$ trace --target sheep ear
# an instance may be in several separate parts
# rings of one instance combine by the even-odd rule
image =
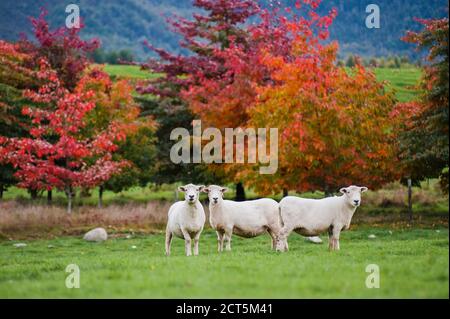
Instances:
[[[221,190],[222,193],[224,193],[228,191],[228,188],[226,187],[222,187]]]
[[[344,187],[340,189],[340,192],[344,194],[345,194],[349,191],[346,190],[348,189]]]
[[[199,192],[203,192],[201,191],[206,187],[203,185],[201,185],[197,187],[197,191]]]
[[[208,187],[204,187],[202,190],[202,192],[207,193],[211,192],[210,191],[210,189]]]
[[[369,189],[366,187],[361,187],[360,189],[361,193],[364,192],[365,192]]]
[[[179,186],[178,189],[180,192],[185,192],[186,190],[187,189],[183,186]]]

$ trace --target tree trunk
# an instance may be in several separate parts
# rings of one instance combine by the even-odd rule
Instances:
[[[51,205],[52,201],[52,190],[48,190],[47,193],[47,204],[50,205]]]
[[[37,197],[37,190],[35,189],[30,189],[29,192],[30,190],[30,195],[32,200],[35,200]]]
[[[103,193],[104,189],[103,185],[100,185],[99,187],[99,191],[98,206],[100,208],[102,208],[103,204],[103,200],[102,202],[103,197]]]
[[[324,191],[324,195],[325,197],[329,197],[333,196],[333,194],[330,190],[330,187],[329,186],[325,186]]]
[[[283,191],[283,197],[289,196],[288,195],[288,190],[284,188]]]
[[[2,183],[0,183],[0,200],[4,198],[3,197],[4,187]]]
[[[72,212],[72,187],[68,187],[66,192],[67,194],[68,199],[67,210],[68,214],[71,214]]]
[[[412,222],[413,218],[412,201],[412,181],[409,177],[407,181],[408,189],[408,205],[409,221]]]
[[[245,191],[242,182],[240,182],[236,184],[236,195],[235,200],[238,201],[245,201],[246,199]]]

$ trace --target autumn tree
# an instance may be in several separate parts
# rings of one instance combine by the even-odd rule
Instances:
[[[38,87],[38,83],[35,72],[27,66],[30,62],[32,56],[20,52],[17,44],[0,41],[0,136],[10,137],[19,136],[25,136],[27,132],[26,128],[19,123],[27,123],[27,118],[21,114],[22,107],[31,101],[22,96],[22,90]],[[16,181],[13,175],[15,171],[11,164],[0,164],[0,199],[8,186],[14,185]]]
[[[33,75],[25,77],[23,75],[24,70],[30,70],[27,72],[34,72],[39,69],[39,64],[42,58],[46,59],[57,73],[61,81],[61,85],[70,91],[74,89],[84,70],[89,63],[88,54],[98,47],[99,43],[96,39],[85,41],[78,37],[82,27],[69,29],[64,26],[52,30],[46,20],[47,11],[42,9],[39,17],[30,19],[33,28],[34,38],[30,39],[23,37],[14,45],[14,53],[6,53],[2,55],[2,72],[0,78],[0,85],[3,91],[1,97],[3,104],[8,106],[8,115],[4,119],[9,121],[1,128],[0,135],[11,137],[29,137],[26,123],[30,119],[20,114],[25,102],[29,104],[34,102],[27,100],[21,92],[25,89],[35,88],[39,85],[37,77]],[[9,163],[4,165],[1,174],[4,186],[14,182],[13,176],[14,170]],[[36,189],[28,189],[33,199],[37,196]],[[50,203],[52,193],[49,189],[47,195]],[[11,115],[15,116],[15,120],[11,121]],[[15,68],[20,65],[20,69]]]
[[[41,59],[39,71],[36,76],[45,83],[37,90],[25,90],[24,95],[35,103],[42,104],[42,107],[29,107],[23,108],[22,113],[31,119],[29,130],[30,137],[0,137],[0,160],[4,163],[10,163],[18,169],[14,176],[19,180],[18,186],[39,190],[57,188],[66,192],[68,199],[68,212],[71,213],[73,192],[75,187],[94,187],[103,183],[128,163],[124,161],[117,162],[112,160],[112,154],[117,148],[116,142],[124,139],[125,135],[120,125],[112,121],[105,130],[100,131],[94,136],[85,137],[82,130],[86,128],[86,117],[95,107],[95,103],[91,101],[95,92],[69,92],[60,82],[56,72],[52,70],[45,59]]]
[[[81,77],[82,73],[89,63],[89,54],[97,49],[101,43],[96,39],[86,41],[81,39],[79,35],[84,26],[82,23],[79,28],[68,28],[64,26],[55,29],[51,29],[45,17],[49,14],[45,9],[41,9],[40,15],[36,18],[30,18],[33,29],[34,39],[31,40],[24,37],[18,42],[20,51],[29,54],[32,58],[31,63],[34,68],[38,67],[41,59],[45,57],[52,69],[56,71],[62,86],[71,91],[73,90]]]
[[[407,173],[410,178],[417,180],[440,177],[443,191],[448,192],[449,135],[449,57],[448,53],[449,47],[449,18],[444,19],[418,20],[425,28],[419,32],[408,32],[404,39],[405,41],[416,44],[419,50],[428,50],[427,63],[424,67],[424,73],[420,86],[422,92],[417,101],[406,103],[404,107],[417,108],[412,117],[408,120],[400,137],[401,143],[401,157],[407,167]]]
[[[203,77],[181,93],[195,113],[200,116],[205,125],[221,128],[236,127],[278,128],[280,132],[279,169],[275,175],[259,175],[258,165],[240,164],[218,164],[218,169],[225,169],[229,177],[236,180],[244,180],[262,193],[291,189],[299,191],[320,190],[331,192],[344,184],[359,183],[375,188],[398,177],[395,166],[395,146],[393,132],[394,124],[391,114],[394,104],[393,94],[385,92],[383,84],[377,82],[374,75],[358,65],[348,73],[343,69],[336,66],[337,43],[325,43],[328,37],[328,29],[337,13],[334,9],[324,16],[319,16],[316,11],[321,1],[297,1],[294,8],[279,8],[261,10],[260,22],[249,26],[247,45],[233,41],[233,36],[227,49],[213,51],[222,59],[227,71],[220,79]]]
[[[393,114],[395,100],[393,94],[384,92],[383,84],[377,82],[373,74],[358,65],[350,76],[345,70],[323,61],[319,65],[312,61],[297,61],[276,67],[274,76],[280,85],[258,89],[261,95],[254,108],[250,123],[257,127],[278,127],[280,131],[279,148],[279,172],[275,177],[256,174],[253,169],[243,173],[264,193],[284,188],[299,191],[307,191],[322,190],[326,193],[332,193],[343,186],[352,184],[365,185],[372,189],[377,189],[386,183],[400,178],[400,172],[395,163],[397,148],[395,130],[396,123]],[[272,58],[268,58],[267,63],[273,63]]]

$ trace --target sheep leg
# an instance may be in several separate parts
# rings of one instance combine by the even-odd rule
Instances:
[[[165,249],[166,256],[170,256],[170,252],[172,239],[173,237],[172,233],[170,231],[166,230],[166,234]]]
[[[218,245],[218,252],[222,252],[223,250],[224,236],[222,232],[216,231],[217,235]]]
[[[340,234],[342,227],[336,228],[338,227],[336,227],[333,232],[333,236],[335,241],[335,250],[340,250],[340,245],[339,241],[340,237]]]
[[[194,256],[197,256],[199,253],[199,240],[201,232],[199,232],[195,235],[194,240]]]
[[[333,226],[330,226],[328,230],[329,246],[329,251],[334,250],[334,245],[333,230]]]
[[[185,250],[186,256],[190,256],[192,255],[191,246],[191,239],[190,235],[185,229],[181,229],[183,236],[185,240]]]
[[[272,248],[274,251],[277,247],[278,238],[277,238],[276,234],[272,229],[268,229],[268,232],[271,237],[272,241]]]
[[[226,230],[224,236],[226,241],[226,245],[225,250],[227,251],[231,251],[231,242],[232,230]]]
[[[339,250],[339,243],[340,229],[339,227],[331,226],[330,227],[328,231],[329,239],[329,250]]]

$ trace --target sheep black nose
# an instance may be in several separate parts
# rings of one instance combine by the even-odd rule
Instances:
[[[213,198],[214,201],[217,201],[219,199],[217,198]]]
[[[359,200],[354,200],[354,203],[357,204],[359,203]]]
[[[189,195],[189,198],[192,199],[194,198],[194,195]]]

